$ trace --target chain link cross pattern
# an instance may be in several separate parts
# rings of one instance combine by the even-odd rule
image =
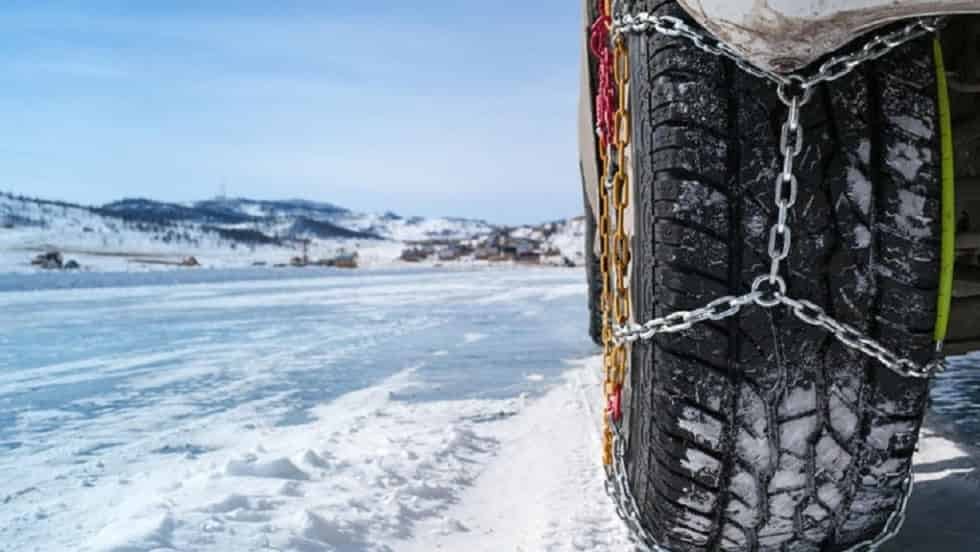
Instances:
[[[825,329],[844,345],[877,360],[883,365],[903,377],[928,378],[944,370],[944,361],[939,357],[924,365],[896,355],[879,342],[855,328],[832,318],[820,307],[809,301],[793,299],[787,295],[787,285],[780,273],[781,264],[789,255],[792,244],[792,235],[787,222],[790,210],[795,204],[798,192],[797,178],[794,173],[794,161],[803,149],[803,128],[800,122],[801,111],[818,84],[839,79],[863,63],[879,58],[901,45],[935,31],[941,23],[941,18],[918,19],[892,32],[874,37],[853,53],[834,57],[820,65],[815,73],[808,75],[781,75],[753,66],[743,59],[730,47],[675,17],[654,15],[645,12],[634,15],[627,14],[613,20],[613,36],[654,31],[665,35],[685,38],[703,51],[733,60],[741,69],[777,84],[778,97],[787,108],[787,116],[782,126],[780,138],[782,169],[774,184],[774,199],[777,210],[776,221],[770,229],[768,252],[770,259],[770,273],[757,277],[747,295],[720,298],[699,309],[677,312],[639,324],[635,323],[620,324],[613,329],[613,340],[627,343],[652,339],[656,334],[686,331],[696,324],[708,320],[719,321],[738,314],[744,306],[754,305],[764,308],[773,308],[782,305],[788,307],[796,318],[807,324]]]
[[[744,308],[754,306],[769,309],[784,305],[799,321],[826,330],[845,346],[871,357],[902,377],[930,378],[946,367],[941,357],[923,365],[898,355],[859,330],[828,315],[824,309],[810,301],[789,297],[785,279],[779,273],[792,248],[792,234],[786,222],[799,194],[794,162],[804,148],[804,134],[800,120],[802,107],[807,104],[816,85],[837,80],[864,63],[879,58],[902,45],[936,31],[945,22],[942,17],[920,18],[892,31],[872,37],[857,51],[829,58],[812,73],[779,74],[750,64],[733,48],[676,17],[654,15],[644,12],[612,17],[611,0],[600,0],[600,15],[593,27],[592,50],[600,60],[600,94],[596,101],[602,157],[607,182],[599,192],[602,217],[600,228],[604,331],[607,407],[604,456],[607,472],[606,488],[639,551],[671,552],[660,545],[644,527],[638,507],[629,486],[620,402],[626,362],[624,347],[633,342],[652,339],[657,334],[681,332],[707,320],[720,321],[736,315]],[[623,277],[628,273],[629,253],[623,235],[623,217],[627,183],[625,171],[629,126],[625,84],[628,80],[628,63],[625,59],[625,35],[653,32],[685,39],[701,50],[730,60],[743,71],[776,84],[779,99],[788,109],[780,134],[781,171],[774,184],[774,201],[778,211],[768,239],[769,271],[755,278],[748,294],[721,297],[696,310],[676,312],[638,324],[623,320],[629,309],[628,290],[624,290]],[[849,547],[845,552],[872,552],[897,534],[903,524],[914,481],[910,473],[902,482],[902,499],[878,535]],[[615,75],[621,86],[615,89],[610,77]],[[617,228],[612,233],[612,217]]]

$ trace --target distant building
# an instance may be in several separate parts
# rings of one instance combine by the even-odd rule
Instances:
[[[481,245],[475,249],[474,255],[475,259],[480,260],[490,260],[500,255],[500,250],[498,247],[487,245]]]
[[[459,259],[461,255],[460,249],[456,246],[450,245],[440,250],[437,253],[438,260],[443,261],[450,261]]]
[[[524,251],[526,252],[519,253],[516,257],[516,262],[524,264],[541,264],[541,254],[536,251]]]
[[[49,252],[38,254],[31,262],[32,266],[37,266],[43,269],[53,270],[54,269],[61,269],[63,266],[63,258],[60,252],[56,251],[49,251]]]
[[[415,263],[423,261],[427,259],[428,255],[424,249],[414,247],[403,250],[400,257],[401,261]]]
[[[358,254],[356,253],[345,254],[341,254],[333,258],[333,267],[342,268],[354,269],[358,268]]]

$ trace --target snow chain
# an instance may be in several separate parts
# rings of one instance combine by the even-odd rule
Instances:
[[[602,173],[598,194],[600,263],[603,285],[601,298],[605,404],[603,458],[607,473],[606,490],[614,501],[617,513],[627,525],[637,549],[652,552],[671,552],[657,543],[645,528],[628,481],[622,420],[622,391],[628,364],[628,346],[635,341],[652,339],[656,334],[686,331],[700,322],[724,320],[753,305],[766,309],[786,306],[801,322],[827,330],[844,345],[873,358],[902,377],[927,379],[944,370],[945,364],[940,355],[925,365],[900,357],[863,332],[828,315],[823,308],[809,301],[790,297],[780,267],[791,251],[792,237],[787,222],[790,210],[797,201],[798,185],[793,164],[805,145],[800,113],[817,85],[841,78],[866,61],[876,60],[899,46],[936,31],[944,21],[938,17],[918,19],[891,32],[875,36],[853,53],[832,57],[812,73],[783,75],[751,65],[729,46],[675,17],[645,13],[615,15],[613,0],[600,0],[599,14],[591,28],[590,49],[598,61],[598,80],[595,111]],[[630,294],[625,280],[629,274],[631,251],[624,220],[629,201],[628,155],[631,131],[628,101],[629,67],[626,35],[653,32],[688,40],[701,50],[733,61],[741,70],[776,84],[779,99],[788,109],[779,140],[783,166],[774,184],[774,199],[777,209],[776,222],[771,226],[768,247],[770,270],[756,278],[747,294],[722,297],[696,310],[675,312],[640,324],[630,321]],[[903,482],[903,497],[878,536],[852,546],[845,552],[872,552],[897,534],[903,523],[913,484],[911,473]]]
[[[597,130],[602,168],[598,198],[600,246],[599,259],[603,285],[601,294],[603,357],[605,371],[604,390],[607,401],[606,409],[617,421],[621,416],[621,397],[627,362],[627,342],[616,337],[615,330],[629,324],[631,307],[627,279],[630,261],[630,244],[625,228],[626,211],[630,198],[627,152],[631,135],[627,97],[630,70],[624,35],[620,32],[612,36],[611,0],[604,0],[600,17],[593,26],[589,45],[599,61],[599,79],[597,99]],[[603,438],[603,464],[610,467],[613,460],[613,428],[608,417],[604,417]]]

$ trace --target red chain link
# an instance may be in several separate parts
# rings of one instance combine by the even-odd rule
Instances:
[[[604,163],[604,174],[614,160],[610,158],[609,147],[616,142],[616,118],[617,104],[614,68],[614,53],[612,49],[610,32],[612,25],[612,19],[609,10],[609,3],[605,0],[598,0],[599,14],[590,29],[589,47],[592,54],[597,60],[598,64],[597,84],[595,102],[595,117],[596,131],[599,141],[599,151]],[[622,416],[621,388],[617,385],[615,389],[607,393],[606,415],[611,416],[617,422]]]
[[[614,392],[607,397],[606,414],[612,416],[613,420],[618,422],[622,417],[623,413],[622,406],[622,387],[617,385],[614,389]]]
[[[606,2],[599,0],[599,15],[591,26],[590,37],[590,50],[597,59],[598,63],[598,83],[595,101],[596,130],[600,141],[600,150],[604,156],[609,144],[613,143],[616,105],[615,90],[613,71],[613,53],[610,46],[610,31],[612,23],[611,15],[607,12]]]

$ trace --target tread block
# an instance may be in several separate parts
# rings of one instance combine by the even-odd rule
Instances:
[[[844,480],[853,460],[852,455],[844,448],[839,445],[830,434],[825,432],[817,443],[815,451],[816,455],[815,459],[816,469],[820,474],[829,476],[834,480],[839,482]]]
[[[726,424],[701,408],[686,402],[683,398],[662,393],[658,393],[655,397],[654,407],[665,415],[658,421],[671,433],[680,436],[719,455],[723,454],[723,441]]]
[[[769,483],[768,492],[771,495],[787,491],[799,489],[803,487],[807,484],[807,466],[806,461],[797,456],[790,454],[780,454],[778,467]]]

